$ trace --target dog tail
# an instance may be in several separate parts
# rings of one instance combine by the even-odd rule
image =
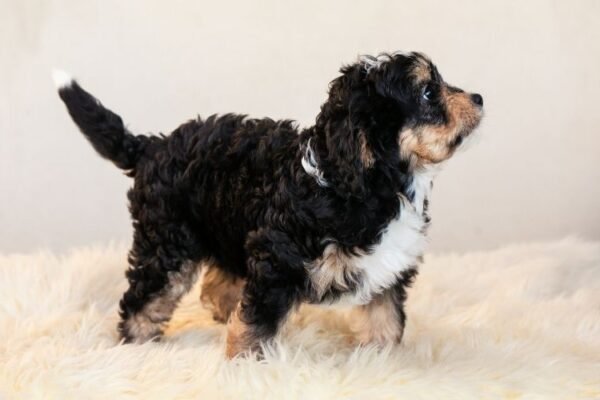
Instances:
[[[133,135],[125,127],[121,117],[104,107],[96,98],[79,86],[76,81],[63,71],[55,70],[53,76],[60,97],[65,104],[72,119],[95,149],[103,157],[111,161],[118,167],[125,170],[130,170],[134,169],[149,138],[142,135]]]

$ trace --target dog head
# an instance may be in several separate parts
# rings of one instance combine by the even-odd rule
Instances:
[[[394,53],[375,56],[361,56],[356,63],[342,68],[342,75],[330,83],[329,97],[322,107],[315,126],[319,137],[315,157],[323,171],[323,177],[341,192],[361,195],[369,170],[381,166],[408,165],[411,169],[439,163],[448,159],[479,124],[483,113],[483,98],[478,94],[468,93],[445,82],[435,66],[427,57],[419,53]]]

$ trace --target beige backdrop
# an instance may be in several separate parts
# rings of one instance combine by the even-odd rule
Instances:
[[[256,116],[289,117],[310,125],[323,100],[328,82],[334,77],[341,63],[353,61],[357,54],[401,49],[423,51],[432,57],[447,81],[484,95],[487,116],[472,147],[451,161],[436,181],[432,204],[433,224],[431,239],[434,250],[459,250],[495,247],[504,243],[553,238],[571,234],[600,239],[600,103],[600,2],[596,1],[366,1],[243,1],[232,3],[224,1],[0,0],[0,251],[21,251],[44,246],[60,249],[79,244],[125,238],[131,236],[124,193],[131,182],[113,166],[97,157],[71,122],[55,92],[49,74],[53,67],[65,68],[102,101],[123,116],[134,132],[167,132],[194,115],[236,111]]]

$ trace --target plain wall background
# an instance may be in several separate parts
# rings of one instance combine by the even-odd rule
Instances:
[[[127,238],[132,234],[124,195],[131,182],[112,165],[100,159],[71,122],[52,85],[51,68],[65,68],[105,104],[121,115],[134,132],[168,132],[192,116],[235,111],[258,117],[295,118],[303,126],[311,124],[341,63],[354,61],[358,53],[416,49],[430,55],[448,82],[484,95],[486,116],[474,144],[451,160],[436,181],[432,201],[432,249],[440,251],[491,248],[505,243],[556,238],[571,234],[600,239],[600,105],[597,99],[600,86],[600,2],[596,1],[375,1],[228,1],[0,0],[0,251],[23,251],[44,246],[62,250],[75,245]]]

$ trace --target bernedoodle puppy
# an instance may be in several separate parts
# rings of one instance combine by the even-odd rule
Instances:
[[[118,331],[125,342],[141,342],[160,337],[179,300],[191,287],[202,265],[209,267],[204,284],[203,301],[212,307],[217,319],[228,323],[226,353],[229,358],[249,350],[260,351],[260,343],[273,338],[290,312],[302,303],[355,306],[360,316],[359,338],[365,342],[400,342],[404,330],[406,289],[415,275],[426,244],[426,232],[429,222],[427,210],[433,178],[439,169],[478,125],[482,116],[483,98],[447,84],[431,61],[421,53],[396,53],[360,57],[356,63],[341,68],[341,75],[331,82],[328,96],[312,127],[300,130],[291,120],[251,119],[244,115],[229,114],[188,121],[166,136],[146,136],[129,133],[119,116],[107,109],[65,73],[54,72],[59,93],[74,121],[98,153],[135,179],[128,196],[135,234],[126,275],[130,286],[121,299]]]

